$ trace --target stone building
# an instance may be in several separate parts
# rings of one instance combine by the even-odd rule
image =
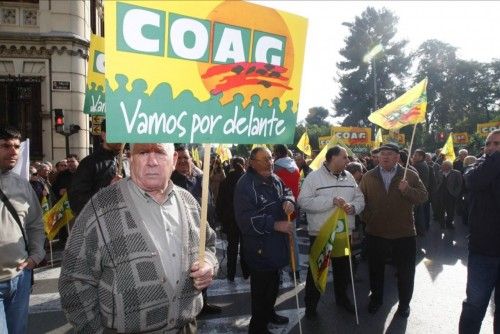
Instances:
[[[0,0],[0,125],[10,124],[18,127],[26,138],[30,138],[30,152],[32,160],[42,160],[57,161],[65,157],[67,152],[79,154],[80,159],[88,154],[91,147],[92,137],[89,131],[89,118],[83,111],[89,42],[91,32],[103,35],[103,11],[102,0]],[[72,124],[80,126],[81,130],[67,137],[55,131],[54,109],[63,109],[65,129],[69,133],[68,125]]]

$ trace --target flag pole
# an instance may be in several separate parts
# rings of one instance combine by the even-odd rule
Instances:
[[[355,309],[356,324],[359,325],[359,321],[357,303],[354,281],[353,271],[352,260],[352,254],[350,242],[349,240],[350,236],[350,231],[349,224],[350,223],[346,222],[347,240],[347,242],[349,250],[349,262],[351,281],[352,289],[354,305]]]
[[[301,320],[300,315],[300,309],[298,295],[297,287],[296,272],[296,266],[294,253],[294,238],[292,234],[289,234],[290,255],[291,263],[291,268],[293,273],[294,285],[295,296],[297,309],[297,315],[299,327],[299,333],[302,334]],[[288,222],[292,221],[291,220],[290,215],[286,215],[288,216]]]
[[[409,164],[411,151],[413,144],[415,134],[416,130],[417,123],[415,123],[414,126],[410,143],[408,155],[407,159],[404,173],[403,180],[406,180],[406,176]]]

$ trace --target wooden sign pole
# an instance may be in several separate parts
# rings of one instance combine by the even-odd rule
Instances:
[[[200,264],[200,268],[203,265],[205,256],[206,234],[207,217],[208,207],[209,178],[210,170],[210,158],[211,148],[210,144],[204,144],[203,175],[202,189],[201,208],[200,233],[199,251],[199,255],[198,260]]]

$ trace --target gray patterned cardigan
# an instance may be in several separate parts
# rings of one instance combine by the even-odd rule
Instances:
[[[182,221],[182,281],[176,290],[167,280],[159,257],[153,242],[138,216],[130,195],[125,179],[98,192],[86,205],[76,220],[64,254],[59,285],[62,306],[67,318],[78,333],[98,333],[108,328],[121,332],[131,332],[168,331],[181,328],[196,317],[202,306],[202,298],[199,292],[194,288],[192,280],[189,276],[191,264],[198,259],[200,208],[195,199],[186,191],[176,186],[172,190],[181,207],[180,214]],[[205,260],[214,265],[215,273],[219,267],[215,254],[215,232],[207,225]],[[178,307],[172,312],[179,317],[168,321],[169,307]]]

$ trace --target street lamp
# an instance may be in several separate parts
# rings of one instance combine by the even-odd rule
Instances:
[[[374,102],[373,111],[376,111],[378,102],[377,101],[377,92],[376,75],[376,71],[375,56],[379,54],[379,53],[383,51],[383,46],[380,44],[378,44],[372,48],[363,58],[363,62],[367,63],[371,62],[372,68],[373,83],[374,91]]]

